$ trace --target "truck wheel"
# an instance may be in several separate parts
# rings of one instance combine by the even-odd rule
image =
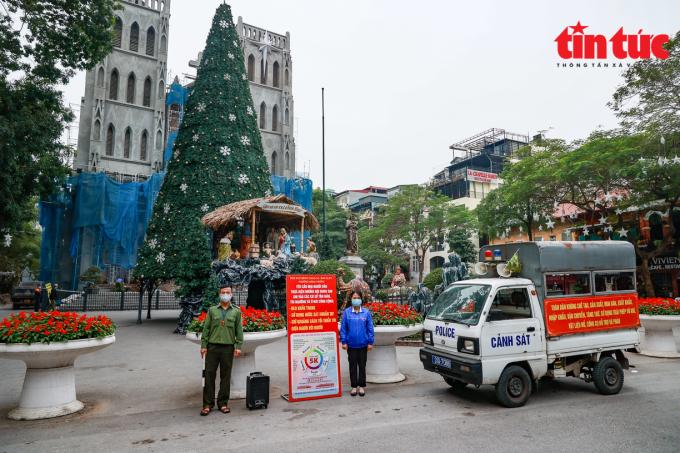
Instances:
[[[467,385],[468,384],[464,382],[453,378],[448,377],[444,377],[445,382],[455,391],[458,391],[464,389]]]
[[[593,366],[592,378],[597,389],[601,394],[606,395],[616,394],[620,392],[624,382],[624,374],[622,366],[618,361],[611,357],[604,357]]]
[[[506,368],[503,372],[496,386],[496,397],[503,406],[511,408],[523,406],[528,399],[531,393],[531,378],[525,369],[519,366],[514,365]]]

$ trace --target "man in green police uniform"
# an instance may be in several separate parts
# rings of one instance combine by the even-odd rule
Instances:
[[[220,411],[226,414],[230,412],[228,405],[230,390],[230,381],[233,358],[240,356],[243,342],[243,336],[241,312],[239,308],[231,304],[232,294],[232,289],[230,285],[222,285],[219,293],[220,303],[208,310],[204,323],[201,344],[201,358],[205,357],[205,364],[203,396],[203,408],[200,414],[204,416],[208,415],[215,403],[215,383],[217,368],[220,367],[220,386],[217,398],[217,405]]]

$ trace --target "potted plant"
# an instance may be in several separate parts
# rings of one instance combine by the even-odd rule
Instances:
[[[232,368],[230,391],[230,399],[244,399],[246,394],[246,377],[252,372],[256,370],[256,351],[258,347],[275,341],[287,335],[286,322],[281,313],[245,307],[240,307],[242,316],[242,323],[244,335],[244,340],[240,357],[235,357]],[[200,344],[204,321],[207,313],[203,312],[200,316],[194,319],[187,328],[186,338],[193,343]]]
[[[423,327],[421,315],[410,306],[391,303],[378,302],[367,303],[364,307],[371,311],[374,327],[375,344],[367,363],[367,381],[373,383],[392,383],[402,381],[406,379],[399,369],[395,343],[398,338],[409,336],[421,331]]]
[[[8,413],[9,418],[19,420],[28,420],[50,418],[77,412],[85,406],[76,399],[74,363],[78,356],[99,350],[115,342],[115,324],[106,316],[88,317],[84,314],[54,311],[29,313],[24,312],[14,313],[0,323],[0,358],[23,360],[27,366],[19,406]]]
[[[670,298],[639,298],[638,303],[641,323],[643,328],[641,332],[641,350],[643,354],[652,356],[667,357],[680,357],[680,302]]]

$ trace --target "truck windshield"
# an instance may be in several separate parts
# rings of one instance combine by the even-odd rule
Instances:
[[[454,285],[445,290],[437,299],[428,314],[428,318],[437,320],[457,322],[470,325],[476,325],[479,321],[480,316],[486,300],[491,289],[490,285],[471,284],[469,285]]]

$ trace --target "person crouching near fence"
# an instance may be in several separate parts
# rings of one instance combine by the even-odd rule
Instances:
[[[215,382],[218,366],[220,371],[220,385],[217,397],[217,406],[221,412],[226,414],[230,412],[228,405],[230,390],[230,382],[233,358],[241,355],[241,348],[244,340],[243,335],[241,309],[232,304],[232,289],[230,285],[223,284],[220,288],[218,305],[210,307],[205,318],[201,341],[201,357],[205,359],[204,372],[203,405],[200,415],[205,416],[210,413],[215,404]]]
[[[352,389],[350,393],[351,396],[365,396],[367,352],[372,349],[374,341],[374,331],[372,317],[370,311],[362,306],[363,302],[361,293],[355,292],[352,295],[352,306],[343,311],[340,333],[340,339],[343,349],[347,350],[349,364],[350,382]]]

